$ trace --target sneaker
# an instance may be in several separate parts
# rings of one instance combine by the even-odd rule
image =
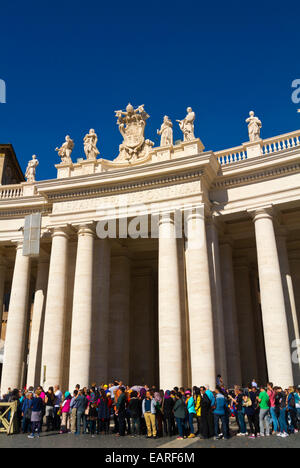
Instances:
[[[249,439],[255,439],[255,435],[253,434],[252,433],[249,437]]]
[[[286,438],[290,436],[286,433],[284,433],[280,436],[283,438]]]
[[[195,434],[191,433],[188,437],[189,438],[195,438]]]
[[[221,440],[221,437],[220,436],[216,436],[215,438],[214,436],[214,440]]]
[[[277,438],[278,437],[282,437],[283,434],[281,433],[276,433]]]
[[[29,434],[31,435],[28,435],[29,440],[30,439],[34,439],[34,435],[33,434]]]
[[[177,440],[183,440],[183,437],[179,436],[178,438],[177,436]]]
[[[260,437],[265,437],[265,435],[261,433],[260,432]]]

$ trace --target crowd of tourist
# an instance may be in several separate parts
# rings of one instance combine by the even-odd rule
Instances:
[[[169,437],[175,436],[179,439],[199,437],[203,438],[228,439],[233,436],[256,438],[274,435],[285,438],[292,434],[297,433],[300,427],[300,387],[284,389],[280,387],[275,387],[269,382],[266,387],[258,385],[254,378],[247,388],[236,386],[231,390],[225,388],[221,376],[218,376],[215,390],[211,391],[208,385],[191,389],[179,388],[164,391],[144,386],[127,387],[118,381],[105,385],[92,384],[90,388],[81,388],[78,384],[72,393],[68,391],[63,394],[59,386],[51,387],[46,391],[40,386],[35,389],[31,387],[22,391],[9,389],[1,401],[18,401],[17,415],[19,430],[30,438],[39,437],[43,427],[47,431],[56,431],[60,433],[88,434],[92,437],[112,433],[118,436],[144,436],[148,438]],[[230,422],[236,422],[237,431],[232,431]]]

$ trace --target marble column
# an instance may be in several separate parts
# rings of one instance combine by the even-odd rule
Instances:
[[[92,227],[87,225],[81,225],[78,230],[78,242],[76,264],[74,287],[73,309],[72,318],[70,357],[70,369],[69,388],[72,392],[77,383],[81,388],[91,386],[91,363],[93,315],[93,270],[94,248],[94,231]]]
[[[94,351],[91,356],[92,362],[92,380],[98,383],[103,382],[107,382],[111,377],[108,372],[110,360],[109,351],[109,341],[108,337],[109,329],[110,278],[111,262],[111,248],[109,239],[100,239],[95,242],[94,282],[95,292],[93,296],[94,304],[94,320],[93,335]]]
[[[247,386],[250,381],[251,383],[253,378],[257,378],[258,373],[257,364],[256,347],[254,321],[254,315],[252,306],[250,274],[248,262],[247,258],[243,257],[237,259],[234,264],[235,287],[236,295],[237,312],[241,363],[242,377],[243,386]]]
[[[49,265],[49,261],[47,257],[41,257],[38,262],[37,275],[35,290],[33,311],[31,327],[30,344],[27,377],[27,387],[32,386],[36,387],[36,386],[41,384],[41,366],[42,350],[44,326],[45,314],[46,298],[48,281]]]
[[[2,390],[2,394],[6,392],[8,387],[15,388],[19,388],[23,383],[21,380],[24,373],[25,359],[25,337],[28,319],[28,300],[30,276],[30,258],[24,256],[22,251],[23,247],[23,243],[18,243],[16,250],[16,254],[12,285],[6,332],[4,359],[1,386]]]
[[[110,314],[109,335],[109,365],[110,379],[122,380],[125,384],[129,382],[130,368],[130,325],[129,321],[130,311],[130,299],[131,269],[130,260],[126,249],[124,249],[124,254],[116,257],[112,257],[111,262]]]
[[[258,273],[256,266],[252,266],[250,272],[251,294],[253,315],[255,332],[256,353],[257,359],[257,376],[255,376],[261,384],[262,383],[267,382],[267,368],[266,359],[264,338],[260,300]]]
[[[52,235],[52,245],[50,261],[45,317],[42,359],[42,380],[44,388],[51,386],[62,384],[63,364],[64,340],[64,330],[66,310],[67,276],[68,254],[68,247],[69,237],[65,228],[58,227],[53,230]]]
[[[221,277],[220,258],[219,243],[218,226],[216,220],[213,218],[207,222],[207,240],[209,265],[211,288],[211,293],[214,324],[214,333],[215,337],[214,341],[216,361],[216,370],[217,374],[221,374],[224,382],[227,383],[227,368],[226,351],[224,329],[224,322],[223,305],[222,292]]]
[[[2,321],[4,302],[4,289],[5,285],[6,269],[6,262],[4,258],[4,254],[3,250],[0,250],[0,336],[1,338]]]
[[[159,343],[159,364],[160,388],[165,390],[174,388],[174,386],[181,386],[183,378],[182,368],[183,364],[182,359],[181,303],[180,298],[179,271],[178,266],[177,245],[176,232],[173,215],[169,213],[161,215],[159,221],[159,271],[158,275],[159,281],[159,311],[158,315]]]
[[[299,327],[300,325],[300,252],[296,251],[295,252],[291,252],[290,259],[289,258],[293,284],[296,307],[298,321]]]
[[[277,244],[279,260],[281,271],[282,282],[284,295],[289,335],[289,340],[291,348],[291,352],[297,351],[299,358],[300,356],[300,336],[298,319],[295,300],[294,291],[291,274],[288,256],[286,240],[286,233],[280,232],[277,236]],[[294,362],[292,366],[293,370],[294,383],[300,383],[300,361]]]
[[[252,214],[255,226],[255,230],[257,253],[260,287],[263,324],[268,372],[269,381],[272,381],[274,385],[281,385],[284,389],[293,384],[293,377],[290,346],[284,296],[279,262],[273,223],[273,212],[271,207],[254,210]]]
[[[231,240],[224,238],[220,245],[220,261],[221,265],[222,287],[223,306],[224,314],[224,328],[226,349],[227,361],[227,383],[229,386],[242,384],[241,365],[240,357],[239,340],[237,313],[235,294],[235,284],[234,280],[232,248]]]
[[[190,348],[191,358],[192,386],[209,385],[210,389],[214,389],[216,380],[215,358],[213,324],[213,315],[210,284],[210,279],[207,246],[204,208],[200,207],[187,214],[186,219],[187,234],[186,255],[186,267],[189,319],[190,329]]]

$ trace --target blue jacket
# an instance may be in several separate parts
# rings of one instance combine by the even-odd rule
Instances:
[[[25,416],[27,409],[28,409],[32,407],[33,400],[30,400],[26,398],[23,400],[22,407],[22,412]]]
[[[205,392],[209,399],[211,403],[211,406],[214,406],[215,404],[215,398],[213,393],[208,389],[207,388],[206,392]]]
[[[214,411],[214,414],[221,416],[225,415],[225,409],[227,405],[225,397],[221,394],[217,394],[216,398],[215,399],[215,403],[216,407]]]
[[[196,414],[195,408],[195,404],[194,399],[192,396],[188,399],[187,404],[187,409],[189,414]]]

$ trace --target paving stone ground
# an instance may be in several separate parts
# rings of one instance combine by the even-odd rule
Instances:
[[[156,439],[146,439],[144,436],[136,437],[127,436],[123,437],[118,437],[114,435],[98,435],[93,438],[89,435],[84,435],[76,436],[72,434],[65,434],[49,433],[43,432],[39,439],[29,440],[26,435],[20,434],[9,436],[0,433],[0,448],[94,448],[117,449],[131,449],[135,448],[139,449],[143,448],[148,449],[190,449],[195,450],[203,448],[300,448],[300,434],[292,435],[285,439],[274,436],[252,440],[247,437],[233,437],[228,441],[201,440],[198,438],[179,441],[174,437],[171,438],[167,437]]]

